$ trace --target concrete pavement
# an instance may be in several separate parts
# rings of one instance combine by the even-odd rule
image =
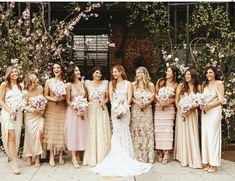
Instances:
[[[41,168],[36,168],[33,166],[28,167],[24,159],[19,159],[19,165],[21,169],[21,175],[14,175],[10,169],[10,165],[7,161],[7,158],[1,150],[0,152],[0,181],[63,181],[68,181],[72,180],[77,181],[185,181],[224,181],[235,181],[235,162],[228,161],[226,160],[222,160],[222,166],[218,169],[216,173],[208,173],[200,169],[193,169],[186,167],[182,167],[177,161],[172,161],[168,164],[164,165],[156,161],[151,170],[147,173],[143,174],[139,176],[131,177],[117,177],[119,178],[103,177],[89,172],[88,167],[83,166],[79,169],[76,169],[72,166],[70,157],[69,155],[65,157],[66,165],[56,165],[56,167],[50,167],[48,163],[42,163]]]

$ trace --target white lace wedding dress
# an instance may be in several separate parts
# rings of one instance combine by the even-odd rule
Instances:
[[[126,106],[127,112],[122,118],[118,119],[111,113],[112,122],[113,126],[113,131],[111,141],[111,150],[102,162],[95,167],[90,169],[92,172],[97,173],[103,176],[126,176],[126,177],[130,176],[139,175],[146,172],[150,170],[152,165],[147,163],[138,162],[132,158],[134,156],[133,151],[133,147],[129,128],[130,118],[130,111],[128,106],[126,103],[127,107]],[[116,89],[112,99],[119,98],[123,98],[127,101],[128,90],[128,86],[129,82],[125,80],[123,87]]]

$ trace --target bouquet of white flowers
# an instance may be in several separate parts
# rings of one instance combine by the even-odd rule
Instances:
[[[55,94],[57,97],[62,97],[60,96],[66,95],[66,88],[65,84],[61,81],[59,82],[58,82],[54,84],[53,85],[52,90]]]
[[[174,95],[175,95],[174,90],[173,88],[166,86],[161,88],[160,88],[158,92],[158,96],[160,100],[161,99],[163,101],[168,101],[170,98],[171,97]]]
[[[160,88],[158,92],[158,95],[157,95],[160,100],[163,101],[168,101],[170,98],[171,97],[174,95],[175,95],[174,89],[170,87],[166,86],[161,88]],[[162,110],[164,110],[164,106],[163,105]]]
[[[195,99],[194,97],[195,101],[195,104],[202,105],[204,105],[208,104],[208,99],[210,96],[210,94],[208,93],[203,92],[205,93],[196,93],[195,95]]]
[[[40,111],[41,109],[42,111],[45,110],[45,109],[47,102],[46,98],[42,95],[37,96],[33,97],[32,97],[29,102],[29,103],[32,107],[37,108],[35,109]]]
[[[15,99],[11,99],[9,102],[9,104],[10,108],[14,111],[13,112],[17,113],[15,112],[21,111],[23,112],[26,106],[26,104],[22,97],[22,95],[20,95],[15,97],[13,98]],[[16,114],[11,114],[10,117],[11,120],[16,121]]]
[[[84,119],[83,115],[86,109],[86,108],[89,104],[87,100],[87,98],[85,98],[82,96],[78,96],[74,97],[71,103],[72,108],[75,109],[82,118],[83,119]]]
[[[150,100],[153,95],[151,92],[147,91],[142,91],[144,92],[137,92],[135,93],[135,97],[138,102],[142,104],[146,104],[149,100],[150,102]],[[143,109],[140,110],[143,111]]]
[[[179,105],[181,109],[182,113],[186,113],[188,111],[194,106],[196,106],[195,97],[194,97],[190,95],[184,94],[184,96],[180,99],[179,104]]]
[[[119,119],[125,115],[127,110],[125,100],[121,99],[115,99],[112,103],[112,111],[115,117]]]
[[[92,90],[91,97],[92,99],[100,103],[102,103],[104,94],[101,88],[96,88],[93,92]],[[104,107],[102,106],[103,111],[104,109]]]

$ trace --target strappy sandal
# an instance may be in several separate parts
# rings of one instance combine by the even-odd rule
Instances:
[[[162,161],[163,165],[164,164],[168,163],[170,158],[169,153],[165,153],[163,158]]]

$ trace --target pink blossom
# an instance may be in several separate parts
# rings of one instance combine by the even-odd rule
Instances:
[[[24,12],[23,10],[22,17],[23,15],[23,19],[25,19],[25,20],[30,18],[30,13],[28,8],[26,8]]]
[[[68,29],[65,29],[63,33],[64,35],[68,37],[70,33]]]
[[[56,56],[61,54],[61,48],[57,48],[55,52],[54,53],[55,57]]]
[[[33,24],[35,22],[35,18],[33,18],[32,21]]]
[[[115,43],[109,43],[108,46],[111,47],[115,47]]]
[[[5,15],[1,15],[1,20],[4,20],[6,18]]]
[[[74,25],[72,24],[71,23],[68,27],[68,29],[72,31],[74,29]]]
[[[96,13],[93,15],[96,17],[100,16]]]
[[[11,63],[14,65],[18,63],[19,59],[15,58],[16,59],[11,59]]]
[[[41,47],[38,43],[36,46],[36,50],[40,50],[41,48]]]
[[[23,22],[21,18],[17,21],[19,22],[16,24],[20,27],[21,26]]]
[[[27,37],[26,40],[27,41],[31,41],[31,37]]]
[[[13,9],[15,7],[15,3],[13,2],[11,2],[9,6],[9,7]]]

